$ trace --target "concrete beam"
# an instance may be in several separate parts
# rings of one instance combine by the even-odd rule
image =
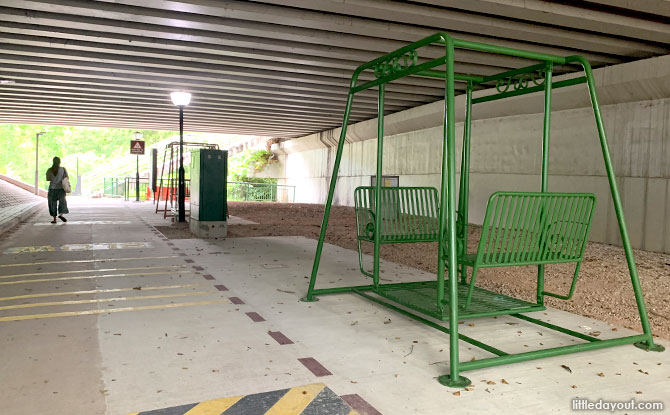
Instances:
[[[597,69],[594,74],[601,105],[657,99],[670,97],[670,55]],[[433,103],[385,116],[385,135],[390,136],[439,126],[443,123],[444,101],[438,101]],[[543,93],[535,93],[507,99],[503,101],[492,101],[476,105],[473,109],[473,120],[498,118],[513,115],[533,114],[542,112],[543,104]],[[287,154],[321,148],[335,146],[340,135],[341,127],[298,138],[282,141],[278,146]],[[589,107],[591,103],[585,84],[554,90],[552,97],[552,111]],[[349,125],[347,133],[347,143],[369,140],[377,137],[377,120],[376,118]],[[465,96],[456,97],[457,108],[464,108]],[[463,111],[456,110],[456,122],[462,122],[464,118]],[[473,93],[474,98],[491,94],[490,90]],[[575,77],[577,73],[558,77],[554,81]]]
[[[139,99],[149,99],[155,103],[172,105],[169,96],[169,90],[162,91],[146,91],[139,89],[120,88],[116,90],[111,89],[103,91],[94,87],[89,87],[85,84],[49,83],[37,79],[32,84],[26,84],[22,81],[28,78],[21,78],[19,84],[3,86],[0,90],[8,93],[12,91],[21,91],[18,93],[34,93],[41,95],[58,94],[62,96],[80,95],[104,100],[115,99],[124,99],[129,102]],[[223,97],[213,94],[199,94],[194,100],[193,105],[202,106],[210,105],[218,110],[267,114],[271,113],[283,116],[297,116],[308,119],[322,117],[341,120],[343,112],[342,108],[332,112],[323,112],[317,108],[313,110],[301,107],[293,108],[280,105],[274,105],[263,102],[253,104],[233,96]],[[376,111],[367,112],[353,111],[353,119],[367,119],[376,115]]]
[[[211,24],[210,20],[198,19],[193,17],[205,15],[225,20],[221,24],[237,25],[238,30],[264,30],[285,32],[276,25],[307,30],[327,30],[331,32],[398,40],[405,42],[418,40],[444,28],[456,34],[479,33],[489,37],[515,39],[581,50],[589,50],[613,54],[628,55],[647,52],[652,54],[661,53],[661,49],[638,41],[619,39],[588,33],[582,33],[550,26],[545,26],[517,21],[513,22],[489,16],[483,16],[444,9],[421,7],[400,3],[360,1],[336,2],[314,2],[310,0],[263,0],[263,4],[230,0],[222,7],[220,3],[207,0],[182,0],[178,2],[169,0],[144,0],[141,6],[158,11],[168,10],[189,22],[196,20],[202,24]],[[53,7],[71,11],[72,3],[61,0],[51,0]],[[137,4],[132,0],[113,0],[114,7],[120,3],[130,8]],[[105,11],[123,15],[131,10],[120,7],[109,8]],[[150,22],[160,24],[161,13],[153,12]],[[413,17],[412,25],[391,23],[409,17]],[[337,19],[324,12],[339,13],[369,18],[341,16]],[[296,11],[285,6],[300,7],[307,10]],[[258,22],[272,27],[260,29]],[[378,5],[377,10],[368,11],[374,4]],[[253,22],[253,28],[243,22]],[[381,18],[388,22],[372,20]],[[266,3],[274,3],[278,6],[270,6]],[[296,41],[305,41],[299,37]],[[358,7],[362,4],[368,7]]]
[[[324,25],[323,20],[334,20],[329,16],[312,21],[302,20],[303,13],[289,26],[240,20],[196,14],[176,13],[168,9],[147,9],[129,5],[96,3],[96,8],[91,8],[90,4],[74,0],[49,0],[41,1],[19,0],[5,0],[4,6],[31,9],[31,14],[25,18],[18,17],[20,22],[58,25],[59,19],[46,22],[41,21],[41,15],[34,12],[48,12],[71,16],[70,19],[77,21],[76,27],[83,29],[101,30],[104,26],[96,24],[96,18],[106,25],[115,24],[122,26],[142,26],[148,35],[154,26],[187,28],[187,32],[193,29],[252,37],[264,42],[268,39],[277,39],[297,43],[308,43],[346,48],[350,47],[384,53],[394,50],[449,26],[440,25],[432,29],[411,28],[365,19],[343,17],[337,31],[324,31],[323,27],[331,27],[332,23]],[[645,56],[664,53],[665,49],[652,45],[605,41],[592,43],[576,38],[568,45],[562,45],[550,34],[546,36],[548,41],[542,45],[534,32],[521,36],[504,36],[499,33],[490,33],[486,22],[478,22],[482,27],[481,35],[471,35],[472,29],[461,22],[456,25],[463,28],[463,32],[451,30],[465,40],[493,42],[501,46],[514,47],[544,53],[566,55],[566,49],[583,50],[590,60],[598,60],[597,55],[613,55],[624,56],[646,52]],[[425,53],[438,56],[443,52],[439,46],[423,50],[421,56]],[[265,9],[263,20],[271,19],[272,15]],[[180,38],[172,34],[173,39]]]
[[[58,113],[65,109],[70,110],[78,110],[88,113],[108,114],[121,113],[126,114],[149,115],[158,119],[163,117],[174,118],[175,107],[168,104],[161,106],[154,106],[130,105],[126,102],[103,102],[92,100],[65,100],[48,97],[42,97],[36,96],[30,100],[24,97],[19,98],[0,93],[0,104],[12,109],[37,110],[46,109],[50,112]],[[311,132],[318,123],[313,120],[305,119],[296,119],[278,116],[269,116],[262,114],[237,113],[233,114],[225,112],[213,113],[209,108],[198,106],[189,108],[190,121],[200,124],[229,121],[234,120],[242,124],[252,126],[263,126],[271,123],[277,126],[290,126],[296,129],[301,129]],[[328,122],[334,126],[340,124],[335,119]],[[323,124],[324,120],[319,122]]]
[[[302,94],[283,95],[272,90],[264,90],[262,80],[255,85],[245,84],[244,79],[228,76],[223,83],[192,75],[181,77],[174,73],[164,73],[164,76],[151,76],[136,72],[127,67],[122,71],[116,72],[111,68],[101,65],[102,72],[80,70],[78,65],[63,60],[35,59],[25,58],[21,59],[19,55],[0,54],[3,75],[18,81],[23,78],[21,74],[31,74],[44,76],[48,79],[59,79],[64,82],[76,83],[81,82],[90,84],[105,85],[114,88],[127,85],[167,91],[178,89],[185,89],[199,93],[212,93],[257,99],[288,106],[295,105],[326,109],[341,110],[347,96],[331,96],[326,92],[319,94],[306,88]],[[376,99],[368,94],[357,101],[361,108],[372,110],[376,109]],[[399,110],[410,106],[410,101],[398,101],[392,95],[387,106],[389,110]],[[290,88],[290,83],[277,82],[284,88]],[[29,62],[33,65],[22,65],[21,62]],[[423,101],[433,101],[437,97]]]
[[[575,29],[634,39],[640,39],[655,43],[670,43],[670,23],[656,20],[645,19],[640,16],[627,16],[597,9],[605,9],[619,3],[619,6],[630,10],[637,3],[643,7],[637,7],[638,11],[656,14],[666,13],[666,17],[670,17],[670,4],[667,0],[638,2],[633,1],[599,2],[601,6],[591,7],[583,1],[575,4],[534,0],[455,0],[449,2],[449,7],[455,8],[468,12],[475,12],[532,22],[562,27],[566,29]],[[443,6],[444,2],[437,0],[419,0],[419,2],[435,6]],[[357,1],[370,2],[367,0],[355,0]]]

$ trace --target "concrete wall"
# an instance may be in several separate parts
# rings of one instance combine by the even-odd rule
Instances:
[[[603,115],[630,235],[634,247],[653,251],[670,252],[670,98],[663,98],[603,105]],[[490,116],[513,110],[498,101],[495,106],[475,107],[472,135],[470,220],[474,223],[481,223],[488,197],[496,190],[539,190],[541,161],[542,111],[541,99],[532,114],[528,106],[539,100],[536,95],[517,102],[523,110],[522,115]],[[620,238],[591,107],[553,111],[552,119],[549,187],[551,191],[575,191],[596,193],[598,203],[590,238],[595,241],[620,244]],[[384,174],[400,175],[400,186],[418,185],[440,187],[440,172],[442,127],[436,126],[387,136],[384,140]],[[296,202],[324,203],[333,166],[336,148],[331,146],[309,149],[309,140],[303,140],[301,151],[291,151],[290,141],[274,148],[280,153],[280,164],[275,166],[273,174],[287,184],[296,185]],[[335,204],[353,205],[353,190],[357,185],[370,185],[370,176],[375,173],[376,140],[363,138],[359,141],[353,139],[345,146],[335,198]],[[571,93],[580,106],[584,105],[585,86],[563,94],[563,102],[569,102]],[[395,119],[425,119],[426,111],[417,111],[422,115],[394,114]],[[618,85],[607,73],[606,67],[600,77]],[[457,137],[462,136],[462,122],[457,127]],[[606,97],[615,93],[604,88]],[[666,88],[670,76],[661,81]],[[650,89],[650,94],[657,94],[659,88]],[[631,75],[614,67],[615,72]],[[299,138],[295,147],[302,145]],[[433,103],[426,108],[436,108]]]

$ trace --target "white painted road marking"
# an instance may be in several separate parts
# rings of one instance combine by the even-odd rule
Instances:
[[[91,221],[76,221],[60,222],[56,224],[57,226],[70,225],[109,225],[130,224],[133,222],[129,221],[114,221],[96,220]],[[32,224],[35,226],[54,226],[54,224],[42,222]]]
[[[96,250],[119,249],[127,249],[150,248],[154,246],[149,242],[115,242],[113,243],[79,244],[69,244],[58,247],[54,247],[49,245],[41,246],[15,247],[11,247],[5,250],[2,254],[34,253],[37,252],[65,251],[87,251]]]

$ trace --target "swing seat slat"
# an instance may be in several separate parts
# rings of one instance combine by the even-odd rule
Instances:
[[[381,205],[379,211],[381,218],[381,227],[380,240],[381,244],[398,243],[427,242],[438,241],[439,231],[439,210],[437,189],[430,187],[381,187]],[[363,186],[356,189],[354,195],[358,241],[374,242],[375,226],[375,187],[369,186]]]

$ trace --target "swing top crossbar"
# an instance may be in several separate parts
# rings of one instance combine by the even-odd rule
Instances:
[[[469,41],[454,38],[443,31],[398,49],[392,52],[363,64],[355,70],[351,80],[350,88],[352,93],[360,92],[405,77],[413,75],[446,79],[450,75],[446,72],[432,69],[445,64],[456,48],[494,54],[510,56],[538,61],[541,63],[488,76],[457,73],[452,74],[454,81],[482,84],[500,80],[525,73],[529,73],[544,69],[548,63],[562,65],[580,59],[579,57],[565,57]],[[418,51],[421,47],[440,45],[445,46],[445,55],[438,58],[419,63]],[[377,79],[359,84],[357,79],[361,73],[372,69]]]

